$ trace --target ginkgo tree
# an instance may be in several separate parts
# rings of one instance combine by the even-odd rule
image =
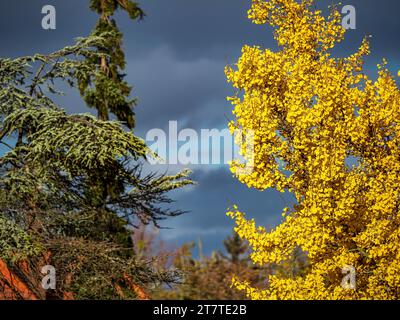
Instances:
[[[313,0],[253,0],[248,15],[255,24],[271,24],[278,47],[277,51],[244,45],[238,64],[225,67],[228,80],[238,93],[229,99],[233,105],[234,120],[229,123],[231,130],[253,131],[254,137],[254,152],[249,152],[245,145],[241,146],[244,158],[254,160],[254,170],[249,174],[241,174],[242,163],[232,162],[231,169],[241,182],[250,187],[262,190],[274,188],[280,191],[290,191],[296,198],[296,204],[283,209],[283,222],[271,230],[257,225],[234,205],[227,214],[235,219],[237,233],[249,242],[252,248],[251,258],[255,264],[284,264],[296,250],[302,250],[307,256],[309,267],[306,272],[296,276],[269,275],[266,288],[258,289],[237,277],[233,279],[233,284],[253,299],[399,299],[400,293],[400,95],[395,76],[388,71],[385,59],[379,66],[376,80],[369,79],[364,71],[364,60],[370,52],[367,37],[361,44],[357,52],[345,58],[333,57],[332,50],[344,37],[345,31],[341,25],[341,15],[335,6],[328,16],[315,9]],[[355,286],[343,286],[343,270],[355,270]]]

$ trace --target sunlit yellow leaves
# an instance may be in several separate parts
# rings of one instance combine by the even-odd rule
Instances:
[[[363,73],[364,57],[370,53],[368,39],[363,40],[358,51],[346,58],[334,58],[329,51],[343,38],[344,30],[341,26],[341,15],[336,9],[326,18],[318,11],[313,11],[313,1],[277,0],[253,0],[248,16],[256,24],[269,23],[275,30],[275,38],[279,46],[279,51],[264,50],[259,47],[244,46],[238,64],[225,68],[228,80],[238,92],[231,100],[235,119],[229,124],[230,129],[254,130],[254,152],[250,153],[240,144],[243,157],[254,160],[254,170],[249,174],[238,174],[239,163],[233,162],[231,169],[246,186],[263,190],[269,188],[292,191],[297,200],[297,206],[283,210],[283,223],[271,230],[257,227],[255,220],[248,220],[236,206],[227,213],[236,221],[236,230],[241,237],[248,240],[253,249],[252,259],[255,264],[283,263],[298,246],[309,255],[310,269],[306,275],[292,278],[271,275],[264,291],[253,288],[235,278],[233,284],[254,299],[400,299],[400,93],[394,77],[387,69],[385,59],[378,67],[378,78],[373,82]],[[357,290],[347,290],[341,284],[342,268],[347,265],[353,266],[357,273]]]

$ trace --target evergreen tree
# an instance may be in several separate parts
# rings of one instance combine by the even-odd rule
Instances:
[[[226,238],[223,242],[225,248],[230,257],[230,261],[233,263],[239,263],[242,255],[248,252],[248,246],[244,240],[240,238],[238,234],[235,232],[233,232],[232,236]]]
[[[121,74],[124,64],[124,60],[120,42],[122,35],[118,32],[113,20],[106,29],[104,24],[118,7],[126,9],[133,19],[144,15],[135,4],[128,1],[91,1],[91,8],[103,13],[97,28],[89,37],[78,39],[77,43],[48,55],[37,55],[12,59],[0,59],[0,141],[7,150],[0,159],[0,259],[6,262],[11,271],[28,284],[36,298],[65,298],[116,299],[145,297],[144,291],[148,286],[177,280],[177,273],[155,268],[154,264],[135,256],[132,240],[132,228],[140,223],[159,225],[159,221],[183,212],[166,209],[165,204],[172,203],[166,192],[190,184],[185,171],[173,176],[142,173],[143,164],[149,156],[154,156],[143,141],[125,127],[133,127],[133,114],[128,96],[130,91]],[[60,80],[66,81],[69,85],[79,87],[87,103],[99,110],[98,118],[85,114],[68,114],[53,101],[54,94],[60,94],[55,84]],[[46,264],[53,265],[57,271],[57,290],[45,292],[40,288],[41,275],[39,271]],[[107,121],[109,112],[115,114],[120,121]],[[15,297],[24,298],[15,289]],[[0,273],[0,283],[7,281]]]
[[[112,18],[117,9],[121,9],[127,12],[129,16],[132,20],[141,19],[144,17],[144,13],[136,3],[128,0],[90,0],[90,8],[100,15],[98,22],[92,33],[94,37],[108,32],[109,36],[106,43],[96,48],[101,55],[100,59],[96,57],[92,62],[96,68],[96,72],[85,77],[80,78],[79,85],[80,91],[85,101],[89,106],[97,109],[99,119],[104,120],[108,120],[110,111],[112,113],[129,128],[133,128],[135,123],[133,107],[136,103],[136,99],[130,99],[131,88],[124,80],[124,76],[123,71],[126,65],[124,52],[122,46],[122,35],[117,26],[116,21]]]

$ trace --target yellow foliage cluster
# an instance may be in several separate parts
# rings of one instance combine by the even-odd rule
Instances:
[[[254,160],[254,171],[244,176],[237,171],[241,164],[237,162],[232,163],[231,170],[243,184],[258,189],[275,188],[280,191],[289,190],[297,198],[297,204],[291,208],[285,208],[283,222],[273,230],[257,227],[254,220],[248,220],[235,205],[227,214],[236,220],[236,230],[241,237],[248,240],[253,250],[251,258],[255,264],[282,263],[298,247],[308,254],[310,268],[306,275],[288,278],[270,275],[266,289],[257,289],[237,278],[233,280],[233,285],[242,290],[252,299],[400,299],[400,93],[395,80],[386,67],[386,60],[378,68],[378,77],[374,82],[363,73],[364,58],[369,54],[369,42],[364,39],[357,53],[345,58],[334,58],[330,50],[345,37],[339,12],[334,8],[328,17],[312,9],[313,0],[252,0],[252,6],[248,13],[250,19],[257,24],[269,23],[274,28],[279,50],[275,52],[257,47],[244,46],[238,64],[226,68],[227,78],[237,90],[237,95],[228,99],[233,103],[235,119],[229,125],[231,129],[252,130],[254,134],[254,154],[250,154],[245,146],[241,146],[243,157]],[[347,265],[354,266],[356,273],[356,290],[342,287],[342,268]]]

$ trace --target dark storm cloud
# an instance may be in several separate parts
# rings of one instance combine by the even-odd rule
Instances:
[[[128,68],[133,71],[128,76],[129,82],[134,83],[134,94],[139,97],[139,105],[137,111],[139,130],[150,126],[163,128],[168,127],[168,120],[178,120],[180,125],[184,125],[192,128],[207,127],[212,127],[224,120],[221,116],[224,110],[229,111],[226,107],[225,96],[229,93],[223,71],[224,62],[203,58],[191,61],[181,61],[169,47],[159,47],[149,52],[148,56],[129,61]]]
[[[258,225],[265,226],[269,229],[279,222],[283,207],[293,204],[294,198],[288,194],[282,194],[273,190],[269,190],[262,192],[248,188],[234,179],[232,175],[227,167],[221,167],[217,169],[207,170],[199,170],[195,171],[192,177],[197,183],[195,187],[175,195],[179,208],[191,211],[179,217],[163,222],[162,226],[174,228],[172,233],[171,230],[161,230],[161,236],[169,241],[180,243],[183,239],[202,240],[206,252],[209,253],[211,249],[221,245],[223,239],[231,232],[234,225],[233,221],[225,215],[227,208],[235,204],[251,218],[255,218]],[[215,240],[213,247],[210,241],[209,237]]]
[[[191,60],[201,57],[224,59],[235,59],[241,46],[245,43],[273,46],[271,33],[268,27],[251,24],[245,14],[250,5],[250,0],[204,0],[200,1],[176,0],[148,0],[140,2],[147,13],[147,18],[139,23],[131,23],[124,13],[119,16],[120,24],[126,36],[125,44],[131,55],[146,55],[148,51],[160,46],[168,45],[181,59]],[[61,44],[70,42],[73,37],[86,35],[94,25],[96,17],[86,9],[87,0],[1,0],[0,5],[0,35],[3,41],[1,52],[23,52],[55,49]],[[374,36],[373,44],[377,51],[392,55],[397,52],[396,42],[398,38],[399,22],[398,16],[399,4],[397,0],[351,0],[342,3],[354,5],[357,10],[357,30],[348,32],[349,44],[356,42],[364,35],[370,34]],[[44,4],[53,4],[57,10],[57,31],[43,31],[40,27],[41,9]],[[327,8],[334,1],[315,1],[322,8]],[[12,48],[3,44],[13,42]]]
[[[71,44],[74,38],[87,35],[93,27],[96,21],[96,16],[86,8],[88,1],[76,0],[13,0],[0,0],[0,36],[2,43],[0,50],[0,56],[14,56],[25,55],[40,52],[45,53],[54,51],[67,44]],[[54,5],[57,11],[57,30],[44,30],[40,27],[43,16],[41,12],[43,5]]]
[[[209,57],[215,59],[233,61],[239,53],[243,44],[254,44],[271,47],[275,47],[269,27],[252,24],[247,18],[246,13],[250,6],[251,0],[205,0],[201,1],[175,0],[150,0],[142,3],[148,14],[148,19],[142,22],[138,28],[133,28],[125,21],[123,26],[126,30],[130,29],[132,45],[139,44],[139,53],[144,48],[148,47],[152,48],[166,44],[172,48],[181,59],[193,59],[197,57]],[[354,5],[357,11],[357,29],[348,32],[348,40],[342,48],[345,52],[349,46],[356,46],[363,36],[370,34],[374,37],[373,43],[377,51],[392,55],[397,52],[396,42],[398,38],[399,22],[398,16],[399,6],[399,0],[351,0],[341,1],[344,5],[348,4]],[[331,4],[340,1],[322,0],[316,2],[320,8],[327,8]]]
[[[363,37],[369,35],[373,37],[370,39],[372,54],[378,59],[385,57],[392,59],[399,59],[399,47],[398,43],[400,39],[399,33],[400,31],[400,21],[398,17],[398,13],[400,8],[400,4],[398,0],[387,0],[383,1],[371,0],[353,0],[343,2],[343,4],[351,4],[357,9],[357,29],[346,33],[347,38],[342,47],[345,52],[347,47],[355,49]]]
[[[137,132],[143,137],[148,130],[154,128],[167,128],[169,120],[178,120],[178,127],[205,128],[225,128],[231,108],[224,98],[234,92],[226,82],[223,70],[225,65],[236,61],[244,44],[257,45],[274,49],[275,45],[270,28],[252,24],[246,17],[246,12],[250,6],[251,0],[139,0],[147,14],[145,21],[132,23],[125,14],[118,14],[118,22],[124,34],[124,44],[127,56],[127,79],[134,87],[134,95],[138,96],[140,103],[136,110],[138,127]],[[233,224],[225,214],[226,209],[232,202],[239,204],[241,209],[256,219],[259,225],[272,225],[279,221],[281,208],[291,201],[289,195],[281,195],[273,191],[258,192],[250,189],[236,181],[225,167],[215,169],[205,166],[195,170],[193,176],[199,185],[171,194],[177,200],[176,207],[191,212],[175,219],[166,220],[164,224],[175,229],[161,232],[163,237],[177,243],[201,238],[206,252],[220,245],[223,238],[230,233]],[[16,56],[42,52],[50,52],[72,43],[74,38],[87,35],[96,23],[96,16],[87,9],[88,0],[0,0],[0,56]],[[365,35],[371,35],[372,55],[367,66],[371,73],[375,74],[374,65],[383,57],[388,58],[391,70],[399,70],[399,18],[400,0],[349,0],[342,3],[354,5],[357,11],[357,29],[348,31],[345,40],[336,51],[340,55],[354,52]],[[47,32],[41,28],[41,8],[49,3],[57,8],[57,30]],[[71,112],[87,112],[77,92],[68,90],[68,96],[57,100]],[[325,8],[334,2],[330,0],[317,1],[319,8]]]

